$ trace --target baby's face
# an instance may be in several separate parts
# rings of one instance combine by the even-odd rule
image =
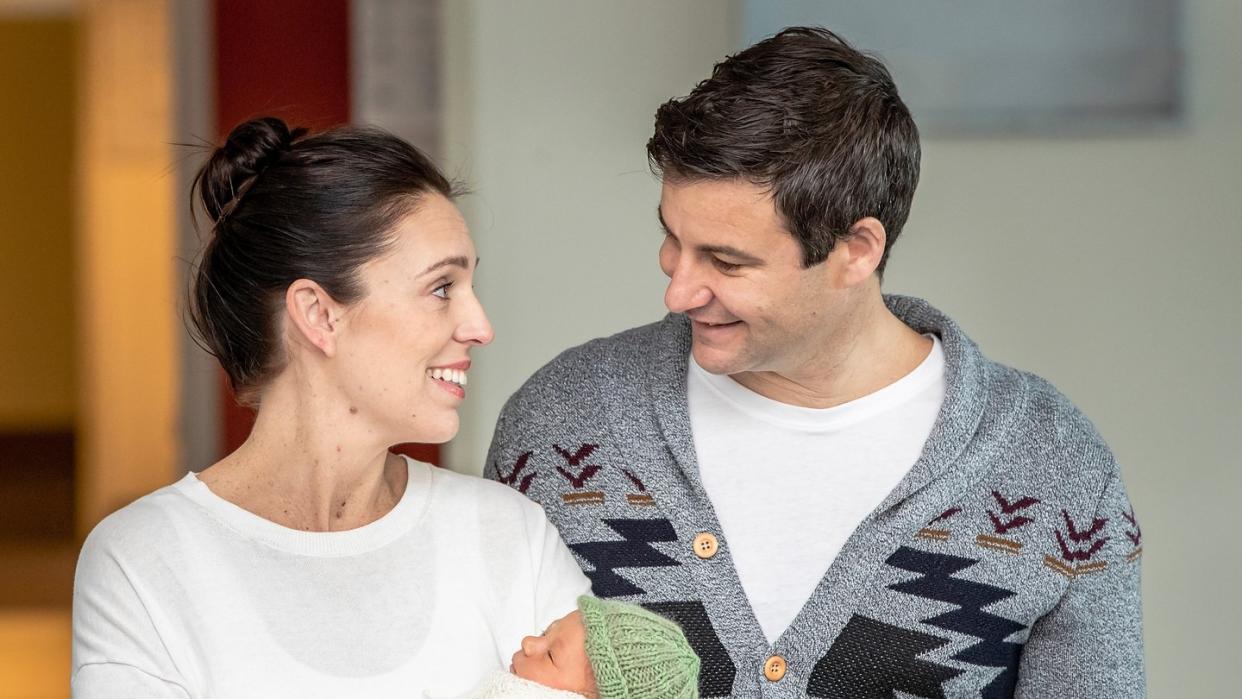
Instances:
[[[513,655],[511,670],[517,676],[549,687],[593,696],[596,689],[594,677],[585,649],[586,634],[580,613],[576,610],[552,623],[542,636],[528,636],[523,639],[520,650]]]

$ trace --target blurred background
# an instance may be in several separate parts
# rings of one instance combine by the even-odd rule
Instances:
[[[83,536],[107,513],[216,459],[246,437],[250,417],[232,404],[217,367],[188,340],[181,321],[187,269],[201,242],[188,215],[189,182],[204,153],[184,145],[217,142],[237,121],[267,113],[316,128],[350,122],[382,125],[422,147],[476,192],[461,202],[483,259],[477,286],[497,331],[495,344],[477,353],[461,434],[447,446],[404,448],[457,471],[479,473],[500,405],[531,372],[569,346],[662,317],[663,278],[656,266],[658,181],[648,173],[644,151],[657,105],[690,90],[724,56],[791,23],[822,23],[888,61],[924,132],[923,176],[912,214],[886,274],[886,290],[922,296],[955,318],[991,358],[1045,375],[1085,410],[1118,455],[1144,534],[1145,622],[1150,693],[1156,697],[1235,697],[1242,568],[1236,521],[1242,490],[1236,434],[1242,422],[1242,235],[1242,4],[1231,0],[1130,0],[1112,3],[1047,2],[1036,8],[976,0],[937,3],[726,0],[251,0],[0,0],[0,697],[67,696],[73,566]]]

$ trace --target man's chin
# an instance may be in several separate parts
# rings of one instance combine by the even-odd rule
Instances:
[[[745,370],[738,356],[733,352],[727,352],[717,348],[708,347],[695,341],[691,350],[696,363],[704,370],[714,375],[730,375]]]

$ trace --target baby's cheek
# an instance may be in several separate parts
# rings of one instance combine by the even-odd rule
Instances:
[[[549,666],[555,676],[537,680],[543,684],[554,688],[586,695],[592,697],[596,695],[596,685],[593,673],[588,660],[584,657],[557,657],[555,663]]]
[[[577,691],[584,694],[589,697],[597,697],[597,686],[592,668],[587,658],[584,657],[581,661],[581,679]]]

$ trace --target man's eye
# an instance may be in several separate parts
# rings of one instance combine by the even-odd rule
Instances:
[[[449,288],[453,286],[453,282],[447,282],[435,288],[432,293],[433,295],[443,299],[448,299]]]
[[[712,257],[712,262],[720,271],[728,273],[729,272],[733,272],[740,269],[741,265],[737,264],[729,263],[716,257]]]

